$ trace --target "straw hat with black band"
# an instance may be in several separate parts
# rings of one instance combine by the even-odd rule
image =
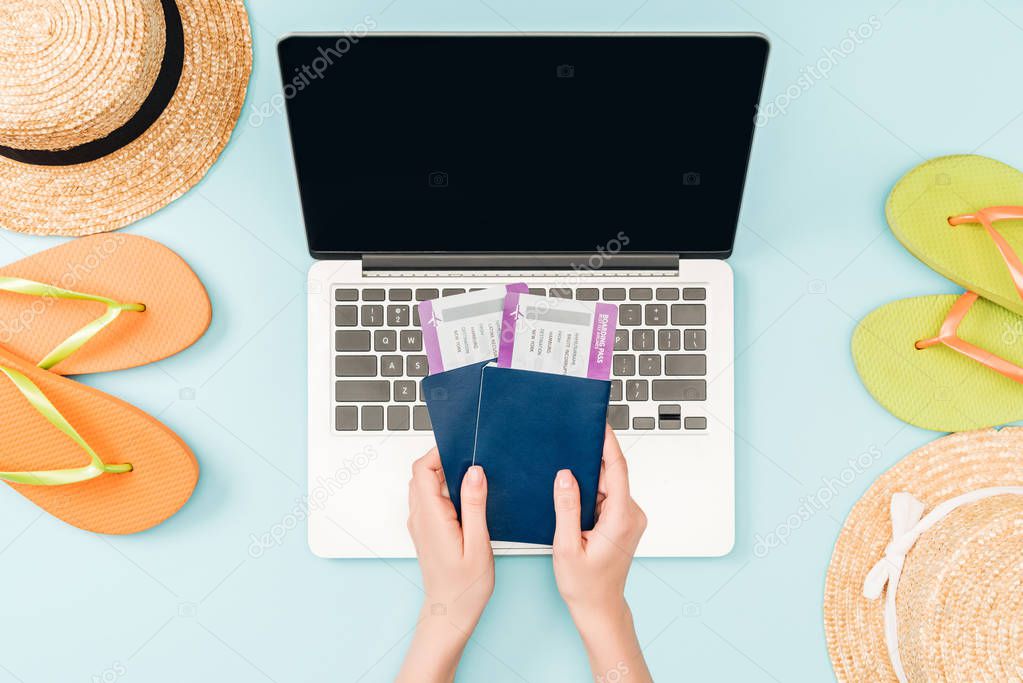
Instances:
[[[240,114],[252,65],[251,32],[242,0],[1,0],[0,5],[0,227],[23,233],[71,236],[114,230],[152,213],[184,193],[201,179],[225,146]]]
[[[879,478],[851,510],[836,544],[826,580],[824,613],[828,647],[837,679],[844,682],[1023,681],[1023,427],[1006,428],[951,434],[913,452]]]

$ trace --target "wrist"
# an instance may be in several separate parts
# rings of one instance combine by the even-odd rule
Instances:
[[[603,602],[597,603],[572,604],[568,605],[570,613],[577,628],[585,640],[592,635],[604,634],[608,636],[631,632],[633,628],[631,611],[624,596]]]

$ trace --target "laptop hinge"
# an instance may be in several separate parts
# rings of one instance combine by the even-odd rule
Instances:
[[[473,254],[469,253],[405,254],[381,254],[363,255],[362,262],[364,271],[470,270],[476,271],[537,270],[563,270],[590,271],[642,270],[677,271],[679,264],[679,255],[662,253],[624,253],[592,252],[569,254]]]

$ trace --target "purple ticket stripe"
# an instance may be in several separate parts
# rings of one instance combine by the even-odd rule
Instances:
[[[593,326],[587,378],[609,381],[611,373],[614,340],[617,326],[618,310],[617,305],[605,303],[597,303],[595,312]]]
[[[437,324],[435,320],[432,301],[427,300],[418,304],[423,335],[423,342],[428,362],[429,374],[436,374],[444,370],[437,331]]]
[[[507,291],[510,295],[510,293],[528,293],[528,285],[522,282],[518,282],[507,285]]]
[[[528,287],[523,291],[511,289],[517,285],[509,285],[509,291],[505,298],[498,358],[498,366],[504,368],[512,368],[512,358],[516,333],[516,323],[519,300],[522,293],[528,292]]]

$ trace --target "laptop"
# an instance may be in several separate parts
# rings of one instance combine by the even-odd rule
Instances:
[[[510,282],[526,282],[534,293],[619,305],[608,421],[616,431],[630,465],[631,492],[650,520],[637,554],[650,557],[719,556],[729,552],[734,541],[733,274],[726,260],[732,252],[768,50],[762,35],[650,34],[376,34],[292,35],[278,43],[286,108],[309,249],[316,261],[308,275],[308,542],[315,555],[332,558],[414,557],[406,526],[410,464],[435,444],[419,381],[428,373],[417,302]],[[547,547],[495,542],[497,554],[543,554]]]

